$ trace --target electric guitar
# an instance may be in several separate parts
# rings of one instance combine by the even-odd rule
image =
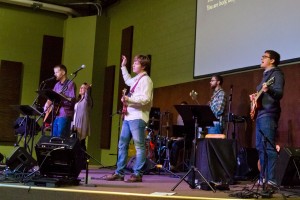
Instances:
[[[121,116],[122,120],[124,120],[124,118],[127,113],[127,103],[124,101],[127,89],[125,87],[122,91],[123,106]]]
[[[256,96],[251,102],[251,106],[250,115],[252,120],[255,120],[257,116],[257,110],[259,109],[261,105],[259,104],[262,103],[258,101],[261,96],[263,92],[263,91],[261,88],[259,92],[258,91]],[[267,87],[268,86],[272,85],[275,81],[275,77],[273,77],[269,79],[266,83]]]

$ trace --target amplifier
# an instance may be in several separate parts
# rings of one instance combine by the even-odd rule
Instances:
[[[79,140],[75,138],[62,138],[58,137],[42,136],[38,142],[35,147],[37,157],[37,161],[39,165],[41,174],[50,177],[68,177],[77,178],[80,172],[84,165],[84,151],[81,149]]]

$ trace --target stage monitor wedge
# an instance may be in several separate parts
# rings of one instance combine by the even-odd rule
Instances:
[[[28,153],[24,147],[17,147],[7,159],[6,164],[9,168],[12,171],[16,171],[25,173],[26,172],[36,166],[37,164],[36,160]]]
[[[300,176],[299,172],[300,168],[300,148],[286,147],[284,147],[280,152],[279,159],[278,157],[278,161],[276,164],[276,180],[278,185],[283,186],[293,186],[300,185]]]

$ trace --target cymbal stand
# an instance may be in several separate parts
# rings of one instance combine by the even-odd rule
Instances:
[[[170,161],[170,157],[169,142],[169,126],[170,114],[169,112],[165,112],[166,118],[166,125],[161,127],[166,129],[166,136],[165,140],[166,146],[166,157],[165,157],[163,166],[169,170],[171,169]]]

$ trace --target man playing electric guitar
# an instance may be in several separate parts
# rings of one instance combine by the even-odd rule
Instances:
[[[122,75],[126,85],[130,86],[130,91],[127,96],[122,97],[121,101],[127,104],[127,108],[122,125],[122,129],[120,134],[120,138],[118,146],[119,150],[118,158],[117,163],[117,168],[113,174],[106,177],[107,181],[124,181],[126,161],[128,154],[128,147],[131,139],[133,139],[136,152],[136,160],[135,164],[133,168],[133,172],[129,179],[126,180],[126,182],[142,182],[143,171],[143,167],[145,163],[146,159],[145,138],[145,129],[146,125],[149,120],[149,116],[150,110],[152,106],[153,94],[153,83],[151,79],[147,74],[147,70],[150,66],[150,57],[143,55],[138,55],[134,57],[134,61],[132,67],[132,71],[137,75],[133,77],[129,73],[126,66],[127,62],[127,58],[124,56],[122,56],[122,60],[121,67]]]
[[[67,78],[67,68],[63,65],[56,65],[54,68],[54,75],[56,78],[57,82],[52,90],[62,95],[68,99],[70,100],[67,100],[59,102],[54,102],[59,105],[58,109],[54,108],[54,111],[56,116],[54,122],[52,122],[52,136],[61,137],[69,137],[70,135],[70,126],[74,112],[75,97],[75,83]],[[44,106],[44,111],[46,111],[46,116],[52,117],[51,116],[51,114],[47,115],[51,110],[51,107],[53,110],[52,102],[48,99]],[[45,118],[44,121],[46,120]]]
[[[281,112],[280,101],[283,95],[284,82],[284,76],[281,70],[277,67],[280,61],[280,54],[272,50],[266,50],[264,54],[261,59],[261,66],[264,70],[263,77],[261,83],[256,87],[257,91],[262,91],[260,98],[257,98],[258,93],[250,94],[250,101],[253,101],[257,99],[259,105],[261,105],[257,108],[256,127],[256,147],[259,153],[259,159],[263,170],[261,170],[260,175],[259,183],[262,184],[264,179],[268,185],[272,185],[276,184],[275,175],[275,165],[277,158],[276,148],[275,150],[272,146],[275,144],[279,117]],[[273,145],[272,145],[267,142],[266,147],[266,155],[263,153],[265,152],[264,145],[265,137],[269,138],[268,139]],[[272,77],[274,77],[274,84],[267,84]]]

